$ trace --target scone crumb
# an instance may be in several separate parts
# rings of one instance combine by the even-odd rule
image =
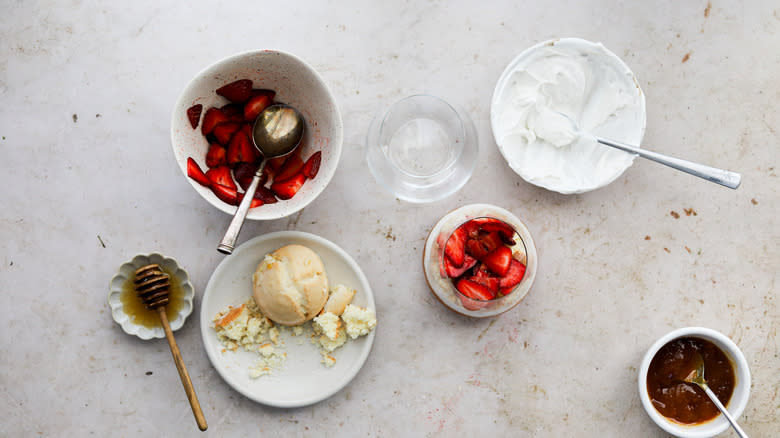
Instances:
[[[357,337],[366,335],[373,329],[374,329],[377,323],[376,317],[373,311],[350,304],[345,309],[341,317],[346,325],[346,332],[352,339],[356,339]]]

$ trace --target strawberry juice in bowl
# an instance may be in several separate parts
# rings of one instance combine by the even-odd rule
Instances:
[[[512,213],[502,208],[487,204],[471,204],[459,208],[444,216],[433,228],[427,239],[423,254],[423,264],[426,280],[434,296],[449,309],[463,315],[473,317],[489,317],[498,315],[509,310],[520,302],[529,291],[535,278],[537,263],[537,256],[534,242],[526,226]]]

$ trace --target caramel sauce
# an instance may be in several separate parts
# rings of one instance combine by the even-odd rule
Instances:
[[[699,424],[713,419],[721,413],[700,387],[695,384],[682,381],[695,367],[695,351],[702,355],[704,363],[704,377],[708,385],[725,407],[733,394],[736,380],[733,365],[723,351],[711,342],[699,338],[687,337],[674,340],[662,347],[656,354],[650,363],[646,382],[648,394],[655,409],[669,419],[682,424]]]
[[[122,286],[120,297],[124,312],[129,316],[132,322],[147,328],[160,328],[162,327],[156,310],[147,310],[134,289],[134,277],[128,279]],[[185,304],[184,295],[184,290],[181,284],[181,280],[166,268],[161,266],[162,271],[170,276],[169,302],[166,306],[166,314],[170,322],[173,321]]]

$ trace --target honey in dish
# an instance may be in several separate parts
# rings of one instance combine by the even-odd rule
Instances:
[[[142,301],[137,295],[134,285],[134,277],[128,279],[122,286],[120,296],[120,300],[123,305],[124,312],[129,316],[132,322],[147,328],[153,328],[162,327],[156,310],[147,310]],[[169,302],[165,305],[167,318],[172,322],[179,312],[184,306],[185,302],[183,289],[181,285],[181,280],[166,268],[160,265],[161,270],[170,276]]]
[[[695,367],[695,351],[702,355],[704,366],[704,377],[708,385],[725,407],[727,406],[733,392],[736,380],[733,365],[724,352],[711,342],[699,338],[687,337],[674,340],[663,346],[656,354],[650,363],[646,382],[647,390],[653,405],[658,412],[673,421],[683,424],[696,424],[710,421],[720,414],[719,410],[711,401],[703,390],[695,384],[682,381]]]

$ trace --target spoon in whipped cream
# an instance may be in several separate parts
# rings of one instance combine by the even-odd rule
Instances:
[[[559,128],[554,137],[567,144],[572,142],[578,136],[590,137],[598,143],[612,147],[656,162],[733,189],[737,189],[741,182],[741,174],[726,170],[720,169],[665,155],[612,140],[602,138],[580,130],[576,121],[567,115],[557,111],[549,110],[545,116],[546,120]],[[560,133],[562,126],[564,133]],[[552,138],[552,134],[547,134]]]

